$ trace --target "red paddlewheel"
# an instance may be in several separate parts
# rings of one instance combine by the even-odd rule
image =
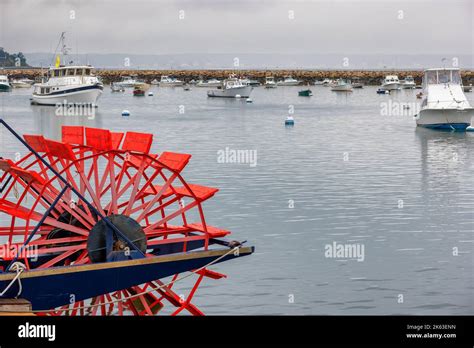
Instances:
[[[230,232],[207,225],[201,204],[219,191],[214,188],[186,183],[180,174],[192,156],[185,154],[164,152],[159,155],[151,154],[152,135],[132,132],[116,133],[101,129],[64,126],[61,142],[47,139],[40,135],[25,135],[23,139],[102,215],[107,217],[118,228],[148,257],[181,252],[199,248],[207,250],[213,238],[223,237]],[[32,152],[16,162],[6,159],[0,159],[1,186],[0,209],[3,216],[0,222],[0,238],[11,247],[22,245],[64,188],[64,194],[42,222],[28,247],[35,248],[38,257],[34,259],[21,255],[20,261],[26,265],[27,270],[86,264],[106,261],[105,224],[90,206],[69,188],[41,161]],[[173,284],[169,285],[157,280],[70,304],[44,313],[50,315],[108,315],[113,314],[154,315],[168,303],[176,307],[173,314],[179,314],[183,309],[197,316],[203,313],[190,302],[204,277],[216,279],[224,276],[204,268],[188,279],[196,280],[186,297],[178,295],[173,289]],[[122,250],[128,247],[119,237],[113,241],[113,250]]]

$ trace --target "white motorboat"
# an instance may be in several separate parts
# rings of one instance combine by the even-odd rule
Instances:
[[[48,69],[47,76],[40,82],[34,84],[34,88],[31,99],[32,104],[47,105],[68,104],[97,106],[97,101],[103,90],[103,85],[99,78],[94,74],[93,67],[89,65],[69,65],[65,66],[60,64],[60,56],[56,56],[56,64]],[[64,60],[67,61],[67,48],[65,44],[65,33],[62,32],[60,39]]]
[[[75,65],[71,66],[66,66],[52,67],[48,70],[46,81],[34,84],[34,89],[31,100],[33,104],[45,105],[68,104],[74,104],[79,105],[84,104],[96,106],[98,99],[102,93],[103,89],[103,85],[99,78],[94,75],[93,68],[88,65]]]
[[[327,78],[322,81],[321,85],[325,87],[331,87],[336,84],[335,83],[333,80]]]
[[[396,90],[400,89],[401,85],[400,81],[397,75],[387,75],[383,81],[382,84],[382,88],[385,90]]]
[[[276,82],[275,81],[273,76],[266,76],[265,81],[265,85],[264,83],[265,88],[276,88],[277,86]]]
[[[463,92],[460,70],[457,68],[435,68],[425,70],[423,78],[423,98],[420,112],[414,117],[418,126],[435,129],[460,130],[464,130],[470,125],[474,117],[474,108],[472,108]]]
[[[121,81],[117,82],[115,82],[115,85],[120,87],[127,88],[131,88],[140,87],[146,84],[144,81],[138,79],[136,75],[133,75],[129,76],[122,76]]]
[[[24,79],[16,79],[11,81],[11,83],[10,83],[13,88],[30,88],[34,82],[35,81],[26,78]]]
[[[355,89],[360,89],[364,87],[364,84],[361,82],[359,78],[354,78],[356,79],[353,79],[351,83],[354,90]]]
[[[175,78],[170,77],[162,74],[159,84],[160,87],[172,87],[183,86],[184,84],[184,82]]]
[[[343,79],[339,79],[336,84],[331,87],[331,91],[342,92],[352,92],[353,87],[352,86],[350,81]]]
[[[416,88],[416,84],[414,80],[413,76],[407,76],[403,82],[402,80],[402,85],[400,86],[404,89],[414,89]]]
[[[249,98],[250,95],[253,89],[251,86],[243,84],[241,80],[234,76],[230,76],[229,78],[223,81],[222,85],[218,89],[214,90],[209,90],[207,93],[208,97],[214,97],[235,98]]]
[[[125,90],[125,88],[121,86],[117,85],[117,83],[112,83],[111,86],[111,91],[114,92],[124,92]]]
[[[250,85],[250,81],[251,82],[249,78],[245,77],[240,79],[242,83],[242,84],[246,85]]]
[[[314,85],[323,85],[324,84],[324,80],[315,80],[314,83]]]
[[[220,80],[212,78],[207,81],[205,81],[201,80],[196,83],[196,87],[218,87],[222,85],[222,83]]]
[[[277,84],[279,86],[296,86],[300,84],[300,81],[295,79],[290,76],[285,76],[283,80],[278,81]]]
[[[9,91],[11,88],[11,86],[8,79],[8,76],[4,75],[0,75],[0,92],[5,91]]]

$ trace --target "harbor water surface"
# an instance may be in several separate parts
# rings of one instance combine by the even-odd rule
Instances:
[[[403,90],[387,95],[378,95],[374,86],[348,93],[331,92],[329,88],[314,86],[312,97],[297,97],[301,87],[256,88],[252,93],[253,104],[239,99],[215,99],[206,97],[206,89],[152,88],[155,96],[133,97],[130,89],[123,93],[114,93],[106,86],[94,118],[57,115],[55,107],[29,105],[29,91],[22,89],[0,94],[0,115],[21,134],[36,133],[59,140],[61,125],[83,125],[121,131],[150,132],[154,134],[153,152],[170,151],[189,153],[193,156],[183,174],[187,182],[216,187],[221,190],[204,205],[207,222],[212,225],[231,230],[233,239],[246,240],[257,248],[254,255],[211,268],[229,275],[224,280],[205,280],[193,302],[207,314],[252,315],[265,314],[474,314],[474,270],[474,179],[473,175],[474,133],[442,132],[416,128],[412,115],[416,107],[416,90]],[[326,249],[335,244],[363,245],[363,259],[328,257]],[[16,153],[25,154],[25,149],[3,128],[0,134],[0,156],[14,158]],[[226,149],[256,151],[256,163],[232,163],[218,159]],[[294,111],[295,127],[284,127],[285,116]],[[398,102],[412,103],[409,110],[400,110]],[[178,293],[187,291],[186,285],[177,284]],[[132,114],[128,117],[120,116],[124,108]],[[471,104],[474,98],[468,93]]]

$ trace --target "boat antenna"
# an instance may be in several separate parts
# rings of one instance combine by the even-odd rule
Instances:
[[[56,47],[51,65],[54,65],[55,60],[58,52],[60,49],[60,51],[64,57],[68,55],[69,48],[66,46],[65,41],[65,37],[66,31],[62,32],[60,38]]]

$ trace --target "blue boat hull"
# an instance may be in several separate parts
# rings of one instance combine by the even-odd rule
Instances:
[[[218,259],[218,263],[251,254],[254,250],[253,246],[241,248],[237,256],[232,252],[226,255],[230,249],[224,249],[192,252],[160,256],[142,259],[102,263],[72,266],[28,271],[21,274],[22,291],[20,297],[31,302],[33,310],[47,310],[75,302],[91,298],[97,296],[170,276],[175,274],[198,269]],[[0,289],[5,289],[14,277],[15,273],[2,273],[0,277]],[[3,297],[8,298],[17,297],[20,285],[16,282]]]
[[[442,124],[436,124],[418,125],[421,127],[438,130],[459,131],[465,131],[468,126],[469,128],[470,124],[468,123],[444,123]]]

